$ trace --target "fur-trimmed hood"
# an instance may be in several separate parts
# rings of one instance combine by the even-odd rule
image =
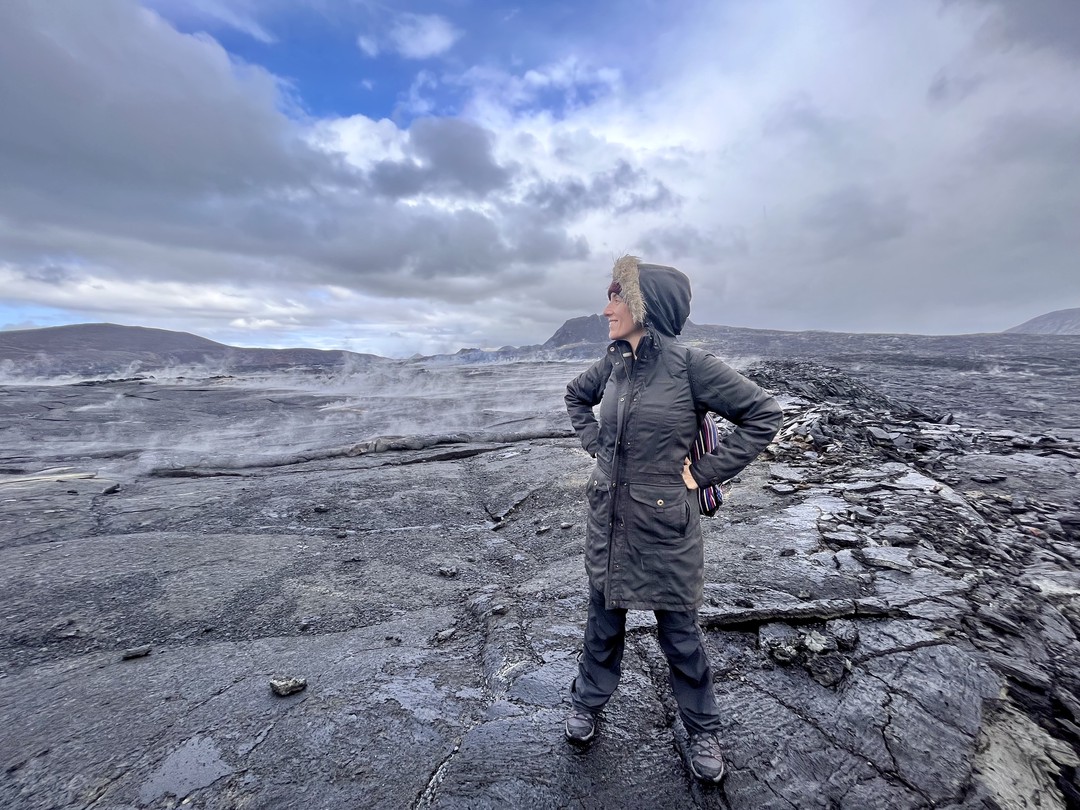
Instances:
[[[639,325],[653,328],[662,334],[669,336],[679,335],[690,313],[691,287],[688,277],[675,268],[661,265],[642,263],[638,257],[626,255],[615,261],[612,275],[614,283],[619,285],[621,298],[627,305],[635,322]]]

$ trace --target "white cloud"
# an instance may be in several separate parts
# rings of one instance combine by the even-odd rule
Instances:
[[[12,264],[0,265],[0,282],[8,299],[25,301],[66,310],[80,310],[98,313],[144,313],[149,317],[195,317],[199,318],[224,317],[243,320],[263,319],[295,324],[312,314],[310,307],[294,300],[264,297],[261,289],[246,289],[231,283],[166,281],[115,278],[106,270],[84,267],[68,267],[62,284],[29,276]]]
[[[361,114],[347,117],[330,119],[315,122],[308,130],[307,137],[311,145],[328,152],[339,153],[357,169],[369,170],[375,162],[382,160],[402,160],[405,156],[408,134],[388,119],[373,120]]]
[[[407,59],[423,60],[442,55],[451,49],[465,33],[439,15],[403,12],[394,14],[385,30],[380,33],[369,31],[358,36],[357,45],[364,54],[373,59],[385,51],[391,51]]]
[[[194,21],[215,23],[245,34],[265,44],[274,44],[278,39],[257,20],[258,0],[146,0],[146,5],[168,15],[172,19],[190,19]]]
[[[401,99],[395,109],[395,115],[405,114],[410,117],[420,117],[430,115],[436,112],[436,103],[432,92],[438,85],[438,80],[434,73],[428,70],[421,70],[415,75],[405,97]]]
[[[387,35],[399,54],[406,58],[415,59],[426,59],[445,53],[459,40],[463,33],[444,18],[439,15],[403,13],[396,16]]]
[[[369,57],[373,58],[377,57],[380,51],[378,41],[373,36],[361,34],[357,38],[357,45],[363,53]]]

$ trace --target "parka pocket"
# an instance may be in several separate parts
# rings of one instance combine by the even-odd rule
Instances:
[[[590,534],[606,535],[610,520],[611,499],[610,478],[597,466],[589,476],[586,494],[588,505],[588,526]]]
[[[606,505],[610,496],[610,478],[597,466],[589,476],[586,495],[590,508],[595,508],[601,501]]]
[[[683,486],[661,486],[642,484],[630,484],[628,488],[629,494],[629,522],[632,531],[643,540],[651,539],[672,542],[682,539],[688,527],[691,515],[687,494],[688,490]]]

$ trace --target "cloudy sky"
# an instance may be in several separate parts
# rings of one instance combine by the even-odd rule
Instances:
[[[395,356],[544,341],[566,318],[601,311],[612,259],[626,252],[683,269],[694,281],[694,321],[774,329],[946,333],[1001,330],[1051,310],[1080,306],[1080,7],[1076,0],[631,0],[512,2],[493,0],[3,0],[0,4],[0,329],[105,321],[185,330],[238,345],[335,347]]]

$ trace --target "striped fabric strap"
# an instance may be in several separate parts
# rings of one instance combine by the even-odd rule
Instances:
[[[691,447],[690,457],[692,463],[716,449],[719,443],[719,434],[715,423],[707,412],[702,418],[699,428],[697,437]],[[706,487],[698,487],[698,499],[701,514],[712,517],[723,503],[723,494],[719,483]]]

